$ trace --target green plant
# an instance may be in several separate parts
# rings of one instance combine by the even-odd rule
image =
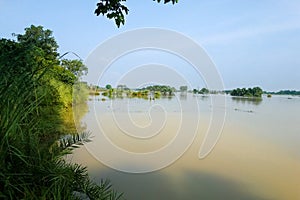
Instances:
[[[18,42],[4,39],[0,39],[0,164],[0,199],[79,199],[79,195],[85,195],[91,199],[120,199],[121,195],[114,191],[109,183],[104,181],[97,184],[90,180],[86,168],[75,163],[68,162],[63,158],[67,154],[72,153],[73,149],[86,142],[90,141],[86,132],[77,133],[75,128],[69,128],[73,125],[66,122],[66,112],[71,111],[70,106],[75,103],[72,100],[72,86],[66,77],[75,77],[66,71],[64,76],[58,76],[56,72],[61,72],[62,67],[58,65],[59,61],[54,48],[49,48],[48,41],[56,48],[55,41],[50,38],[51,32],[46,30],[45,34],[41,28],[31,27],[26,33]],[[82,104],[84,99],[77,98]],[[78,90],[83,89],[79,86]]]

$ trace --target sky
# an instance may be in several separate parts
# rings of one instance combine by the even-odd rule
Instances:
[[[251,0],[217,0],[213,1],[205,0],[180,0],[177,5],[157,3],[151,0],[145,0],[141,1],[127,0],[126,4],[129,10],[125,25],[117,28],[114,22],[103,17],[94,15],[94,11],[97,1],[76,1],[66,0],[62,1],[14,0],[0,0],[0,38],[13,38],[11,33],[23,33],[25,28],[32,24],[39,25],[51,30],[59,45],[59,52],[62,54],[72,50],[84,60],[102,43],[116,35],[135,29],[149,27],[161,28],[175,31],[190,38],[202,47],[215,65],[223,81],[225,90],[240,87],[250,87],[259,86],[267,91],[276,91],[284,89],[300,90],[300,0],[261,0],[257,1]],[[140,57],[140,66],[144,67],[151,63],[162,64],[172,68],[178,58],[170,59],[170,55],[166,55],[165,60],[170,61],[165,63],[154,57],[158,53],[146,51],[147,55],[155,60],[142,62],[143,56],[138,54],[123,59],[124,63],[130,63]],[[189,79],[192,88],[202,87],[206,82],[193,75],[191,66],[187,66],[186,70],[179,71],[184,80]],[[105,80],[112,80],[114,75],[122,76],[122,59],[115,61],[115,71],[107,75]],[[163,69],[160,73],[168,75]],[[158,68],[152,66],[153,70]],[[150,74],[149,70],[145,71]]]

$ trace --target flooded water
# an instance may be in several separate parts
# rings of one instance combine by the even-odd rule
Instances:
[[[167,200],[194,200],[199,199],[220,200],[226,199],[258,200],[262,199],[295,200],[300,199],[300,97],[276,96],[269,98],[265,97],[260,101],[256,101],[226,96],[226,106],[212,105],[211,97],[195,96],[191,94],[184,96],[177,95],[172,98],[163,98],[152,101],[141,99],[116,99],[101,101],[98,96],[89,102],[89,111],[83,120],[87,127],[93,134],[93,142],[86,144],[86,146],[75,151],[72,160],[88,166],[89,173],[96,181],[105,178],[109,179],[117,190],[124,193],[124,198],[131,200]],[[211,115],[213,108],[217,110],[216,115],[226,113],[225,122],[219,140],[209,155],[199,160],[199,151],[211,122]],[[129,173],[110,168],[109,164],[127,169],[129,165],[134,170],[143,167],[147,168],[156,167],[172,156],[183,150],[182,155],[172,163],[159,170],[146,173]],[[105,133],[106,137],[116,146],[127,153],[132,153],[133,157],[127,157],[110,151],[101,140],[100,132]],[[148,161],[147,153],[159,151],[169,147],[171,154],[165,153],[155,157]],[[138,154],[144,153],[146,159],[133,158]],[[175,141],[180,135],[182,130],[184,136],[179,140]],[[193,138],[192,142],[186,141],[184,137]],[[176,142],[175,146],[167,146],[172,142]],[[195,133],[195,138],[190,136]],[[105,154],[104,158],[99,154]],[[105,162],[100,162],[101,158]]]

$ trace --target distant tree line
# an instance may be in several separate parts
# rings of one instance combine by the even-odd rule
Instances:
[[[261,98],[262,94],[263,94],[263,90],[259,87],[254,87],[252,88],[247,88],[249,89],[243,88],[238,88],[231,91],[230,94],[232,96],[249,97],[256,97]]]
[[[266,92],[269,94],[284,95],[300,95],[300,91],[292,90],[281,90],[278,92]]]

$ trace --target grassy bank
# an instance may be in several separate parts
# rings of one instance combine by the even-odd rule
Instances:
[[[93,199],[117,199],[121,196],[113,190],[109,182],[104,181],[97,184],[91,181],[85,167],[77,164],[68,163],[63,159],[64,155],[71,153],[75,147],[89,141],[87,132],[78,133],[74,121],[72,108],[73,104],[85,104],[88,92],[84,85],[80,84],[73,87],[79,80],[80,72],[86,70],[80,60],[75,62],[68,60],[61,62],[57,51],[58,46],[52,36],[52,32],[41,27],[32,26],[24,30],[25,34],[17,36],[17,41],[0,39],[0,132],[0,199],[78,199],[83,197]],[[73,96],[73,89],[83,92],[84,95]]]

